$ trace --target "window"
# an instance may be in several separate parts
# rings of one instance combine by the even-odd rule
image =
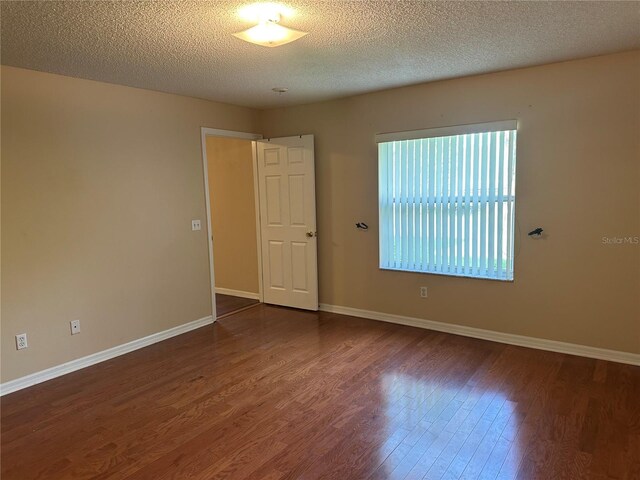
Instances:
[[[376,135],[379,152],[379,186],[380,268],[387,269],[503,280],[513,280],[514,264],[514,224],[515,196],[516,120],[493,123]]]

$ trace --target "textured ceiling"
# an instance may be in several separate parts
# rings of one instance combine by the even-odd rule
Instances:
[[[75,1],[1,2],[1,58],[3,64],[261,108],[312,102],[392,87],[640,48],[640,2],[448,2],[364,0],[360,1],[333,1],[285,1],[297,14],[281,24],[311,33],[300,40],[277,48],[260,47],[239,40],[231,35],[252,25],[238,18],[238,8],[251,2],[226,1],[206,2]],[[289,87],[287,94],[272,93],[272,87]]]

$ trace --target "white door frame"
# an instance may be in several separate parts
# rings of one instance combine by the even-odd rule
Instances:
[[[262,134],[217,129],[205,127],[201,127],[201,140],[205,195],[205,199],[207,219],[207,228],[209,251],[209,262],[211,291],[212,313],[214,323],[217,318],[215,294],[215,282],[213,248],[213,238],[211,220],[210,195],[208,177],[208,163],[206,147],[206,140],[207,136],[247,139],[252,141],[252,155],[254,186],[254,192],[256,219],[258,271],[259,275],[258,284],[258,291],[259,301],[263,303],[262,253],[259,208],[258,173],[257,170],[257,148],[256,141],[263,138]]]

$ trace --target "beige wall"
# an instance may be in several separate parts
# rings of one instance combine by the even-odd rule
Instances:
[[[256,111],[184,97],[2,66],[1,112],[2,128],[2,337],[2,382],[34,372],[206,316],[211,313],[206,229],[191,232],[191,219],[206,219],[200,136],[200,126],[255,132]],[[14,334],[27,332],[30,348],[20,351],[15,350]],[[69,320],[81,319],[81,334],[70,336]]]
[[[640,52],[634,52],[396,89],[312,105],[271,110],[262,113],[263,135],[272,136],[315,133],[319,245],[320,302],[612,349],[640,353],[640,245],[603,246],[602,237],[640,236]],[[517,161],[517,252],[514,283],[378,270],[377,158],[374,134],[379,133],[516,118],[519,122]],[[546,239],[532,240],[525,233],[540,225],[549,233]],[[372,227],[366,234],[353,228],[356,221],[364,221]],[[429,287],[429,299],[419,299],[418,290],[422,284]]]
[[[199,126],[205,126],[279,136],[306,133],[316,134],[320,296],[321,302],[631,352],[640,353],[640,245],[604,246],[601,237],[640,236],[640,51],[397,89],[312,105],[262,112],[183,97],[2,66],[2,259],[1,382],[6,381],[209,315],[210,309],[206,229],[191,233],[190,220],[205,217]],[[383,271],[377,268],[377,186],[375,133],[506,119],[519,119],[517,191],[518,231],[515,283]],[[30,349],[16,352],[13,335],[28,332]],[[547,239],[529,240],[525,232],[538,225],[546,229]],[[68,321],[80,318],[83,333],[70,337]],[[366,221],[371,227],[367,233],[355,231],[354,221]],[[429,286],[429,299],[418,298],[420,285]]]
[[[216,287],[254,293],[258,293],[258,262],[252,147],[251,141],[238,139],[208,136],[207,140],[208,176],[211,206],[211,218],[214,241],[214,266]]]

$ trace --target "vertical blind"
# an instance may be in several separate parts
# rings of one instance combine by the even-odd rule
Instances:
[[[514,218],[515,196],[516,121],[379,135],[379,211],[380,233],[380,268],[504,280],[512,280],[514,269]]]

